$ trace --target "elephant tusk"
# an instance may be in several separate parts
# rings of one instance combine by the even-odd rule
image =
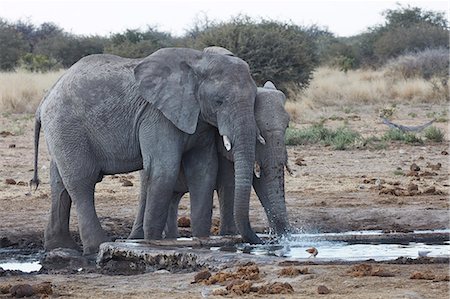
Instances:
[[[230,151],[232,146],[231,145],[230,138],[229,140],[228,136],[224,135],[223,138],[223,142],[225,147],[227,151]]]
[[[265,145],[266,143],[265,139],[259,134],[258,133],[257,139],[261,144]]]
[[[254,173],[255,175],[259,180],[261,172],[260,170],[260,166],[255,160],[254,167]]]

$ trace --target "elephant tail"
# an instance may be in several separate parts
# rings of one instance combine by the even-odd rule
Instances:
[[[35,123],[35,127],[34,134],[35,132],[34,139],[34,149],[35,153],[34,158],[34,173],[33,177],[30,181],[30,188],[31,190],[34,184],[35,186],[35,191],[36,191],[40,183],[40,181],[38,177],[38,156],[39,142],[41,126],[41,122],[40,120],[39,113],[36,113]]]

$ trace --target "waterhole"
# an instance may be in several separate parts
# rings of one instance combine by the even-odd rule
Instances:
[[[329,260],[355,261],[372,259],[376,261],[381,261],[394,260],[401,257],[409,258],[428,257],[450,257],[450,241],[448,241],[448,235],[450,230],[441,230],[437,231],[417,231],[409,233],[399,234],[392,233],[386,234],[381,231],[357,231],[341,233],[315,234],[293,234],[289,239],[283,240],[277,244],[266,244],[260,245],[238,244],[231,246],[215,247],[211,250],[227,251],[257,255],[264,255],[284,257],[293,259],[314,258],[307,250],[313,247],[317,249],[318,253],[315,258]],[[421,240],[424,242],[418,242],[414,240]]]

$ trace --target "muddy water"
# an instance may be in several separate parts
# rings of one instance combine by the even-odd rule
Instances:
[[[313,258],[306,250],[314,246],[318,251],[317,259],[350,261],[367,260],[372,259],[376,261],[381,261],[394,260],[401,257],[410,258],[416,258],[425,256],[432,257],[450,257],[450,241],[411,242],[407,241],[397,242],[370,242],[369,239],[383,236],[383,232],[379,231],[351,231],[353,232],[320,234],[293,234],[288,240],[283,240],[277,245],[259,245],[237,244],[233,247],[213,248],[213,250],[233,251],[258,255],[268,255],[284,257],[294,259]],[[362,237],[368,241],[359,242],[356,244],[353,242],[331,241],[326,241],[326,239],[340,238],[345,239],[345,236]],[[448,234],[450,230],[438,230],[434,231],[416,231],[411,233],[411,241],[414,234],[419,234],[423,235],[441,233]]]

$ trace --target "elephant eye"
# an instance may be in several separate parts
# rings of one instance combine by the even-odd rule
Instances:
[[[216,104],[220,106],[221,105],[223,104],[223,100],[221,99],[217,100],[216,99]]]

